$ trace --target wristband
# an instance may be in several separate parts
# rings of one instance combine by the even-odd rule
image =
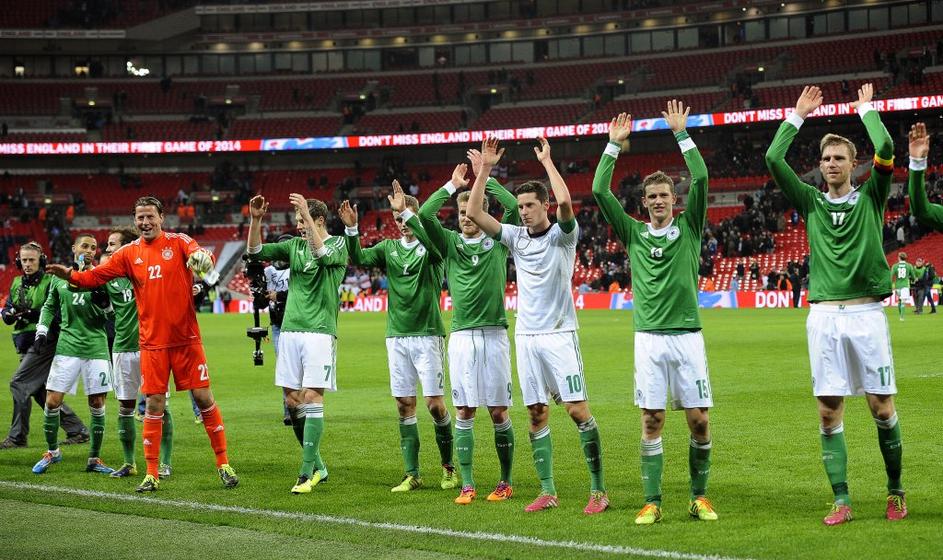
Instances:
[[[345,234],[348,236],[358,236],[359,234],[358,228],[358,224],[354,224],[356,225],[345,227]]]
[[[910,157],[909,169],[913,171],[925,171],[927,168],[927,157],[920,158]]]
[[[621,151],[621,145],[620,145],[611,141],[607,143],[603,153],[617,159]]]
[[[804,122],[804,118],[800,117],[796,112],[791,112],[785,120],[794,126],[799,130]]]

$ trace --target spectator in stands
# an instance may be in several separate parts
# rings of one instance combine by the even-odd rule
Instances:
[[[754,260],[751,260],[750,269],[750,275],[752,280],[756,281],[760,281],[760,272],[758,263]]]
[[[741,282],[746,274],[745,273],[744,260],[740,259],[737,263],[736,268],[736,276]]]

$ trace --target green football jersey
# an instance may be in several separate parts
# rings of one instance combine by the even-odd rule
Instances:
[[[324,242],[325,254],[320,257],[313,255],[306,240],[298,236],[279,243],[269,243],[261,245],[261,250],[249,257],[259,260],[276,260],[289,262],[290,276],[287,300],[281,328],[281,332],[308,332],[337,336],[337,317],[340,303],[338,289],[344,278],[348,257],[347,248],[342,237],[330,236]]]
[[[913,159],[909,172],[908,186],[911,212],[916,217],[920,224],[943,232],[943,205],[930,203],[925,189],[925,172],[926,164],[925,159],[921,162],[920,169],[914,169]]]
[[[482,233],[476,238],[465,238],[463,234],[443,228],[437,216],[438,211],[454,192],[454,188],[451,183],[432,194],[419,210],[420,221],[431,242],[445,258],[445,272],[453,307],[451,332],[476,328],[496,326],[507,328],[508,324],[504,303],[507,269],[508,248]],[[519,220],[516,197],[493,179],[489,178],[485,189],[493,195],[504,208],[503,223],[517,224]]]
[[[68,282],[59,278],[53,278],[49,293],[41,311],[39,324],[44,330],[49,328],[58,310],[61,316],[59,336],[55,354],[89,359],[110,359],[106,329],[106,312],[91,301],[92,292],[79,290],[70,286]]]
[[[105,286],[114,310],[115,320],[115,337],[112,348],[112,352],[139,352],[139,327],[138,314],[132,282],[124,276],[108,281]]]
[[[798,130],[796,124],[787,120],[781,124],[766,154],[766,161],[773,178],[785,195],[805,220],[810,247],[809,274],[809,299],[811,303],[852,299],[864,297],[884,298],[891,294],[890,271],[884,252],[882,236],[886,203],[892,177],[892,167],[884,163],[893,160],[893,144],[876,111],[870,109],[862,118],[871,141],[875,147],[875,162],[868,180],[840,199],[833,200],[818,189],[801,181],[785,160],[785,155]]]
[[[683,156],[691,176],[691,184],[686,209],[679,214],[665,227],[659,230],[628,215],[610,189],[615,160],[616,146],[602,155],[595,174],[592,191],[604,217],[625,247],[630,259],[632,275],[631,282],[633,297],[633,318],[636,331],[675,332],[696,330],[701,328],[698,305],[697,281],[702,232],[706,221],[708,177],[706,165],[696,146],[684,130],[675,135],[683,152]]]
[[[444,264],[439,252],[430,242],[417,217],[407,215],[409,225],[416,234],[417,239],[408,244],[401,239],[394,240],[386,239],[369,248],[362,249],[359,235],[347,235],[347,247],[353,264],[357,266],[375,266],[386,270],[388,285],[387,337],[414,336],[444,336],[445,332],[440,311],[440,297],[443,280]]]
[[[894,289],[909,288],[912,281],[916,279],[915,269],[909,262],[897,262],[891,268],[891,275]]]

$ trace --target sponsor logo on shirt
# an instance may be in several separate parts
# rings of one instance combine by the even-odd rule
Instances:
[[[163,259],[167,261],[171,260],[173,257],[173,250],[169,247],[165,247],[167,248],[164,248],[161,254]]]

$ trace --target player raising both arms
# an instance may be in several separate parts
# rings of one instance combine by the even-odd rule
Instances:
[[[118,249],[106,264],[84,272],[72,271],[65,266],[49,265],[47,271],[85,289],[98,287],[115,278],[126,277],[132,282],[140,323],[142,391],[146,396],[146,413],[142,434],[147,473],[137,492],[149,492],[158,490],[160,444],[169,378],[172,370],[177,391],[189,390],[200,409],[204,426],[216,457],[217,471],[225,487],[232,488],[238,484],[238,478],[228,461],[225,431],[221,415],[210,388],[210,379],[192,297],[192,273],[205,274],[213,269],[213,256],[187,235],[163,232],[162,227],[164,216],[161,202],[156,197],[139,197],[134,206],[135,225],[142,236],[138,239]]]
[[[443,472],[440,487],[445,490],[454,488],[459,484],[452,461],[453,445],[451,418],[444,401],[444,377],[443,350],[445,333],[440,311],[440,298],[444,267],[442,256],[429,239],[417,216],[418,202],[415,198],[404,194],[398,182],[393,180],[393,193],[389,200],[401,236],[399,240],[385,239],[371,248],[363,249],[360,244],[357,210],[344,200],[339,213],[346,227],[347,247],[353,264],[359,266],[376,266],[386,269],[389,285],[389,299],[386,336],[391,392],[397,404],[402,453],[405,464],[405,474],[400,484],[392,488],[391,492],[404,492],[419,489],[422,485],[419,469],[419,435],[416,417],[416,384],[421,384],[426,405],[433,419]]]
[[[943,231],[943,205],[930,203],[925,189],[925,176],[929,151],[929,137],[924,123],[917,123],[911,127],[909,135],[909,154],[910,158],[908,186],[911,212],[918,220],[920,224],[938,231]]]
[[[58,432],[60,424],[60,407],[65,393],[75,394],[79,379],[82,380],[91,415],[91,441],[86,471],[109,474],[114,471],[99,459],[104,433],[106,396],[112,387],[107,338],[105,329],[106,309],[109,305],[107,294],[102,289],[94,292],[81,291],[59,278],[53,279],[38,322],[34,347],[39,352],[46,341],[50,327],[57,313],[61,314],[61,330],[46,385],[44,429],[49,449],[34,466],[32,472],[38,474],[46,472],[50,465],[63,460],[58,445]],[[97,241],[89,234],[79,234],[72,247],[75,268],[79,271],[89,270],[97,251]],[[70,269],[60,265],[53,265],[66,271]]]
[[[298,479],[291,492],[297,494],[311,492],[314,486],[328,479],[328,471],[320,454],[320,443],[324,428],[324,391],[336,391],[336,334],[339,303],[338,288],[343,279],[347,264],[347,251],[343,238],[329,235],[326,228],[328,208],[321,200],[306,198],[293,192],[288,199],[294,208],[299,236],[275,243],[262,243],[260,225],[269,205],[261,195],[250,199],[250,222],[247,251],[251,259],[287,262],[291,276],[276,354],[276,385],[282,387],[295,435],[302,448],[302,461]]]
[[[542,137],[535,153],[547,172],[557,205],[557,223],[552,224],[548,216],[549,198],[546,186],[538,181],[527,181],[514,189],[523,226],[501,224],[484,210],[485,182],[505,150],[498,152],[498,139],[488,138],[482,144],[481,154],[482,162],[467,204],[467,216],[488,235],[508,247],[516,266],[519,295],[515,337],[518,374],[524,400],[530,414],[530,435],[535,466],[541,482],[541,493],[524,511],[533,512],[556,507],[558,503],[553,477],[551,436],[548,423],[550,399],[563,403],[567,412],[578,428],[581,445],[591,477],[590,497],[584,513],[595,514],[604,511],[610,505],[604,487],[599,430],[588,406],[577,332],[577,321],[571,285],[579,231],[568,189],[550,156],[550,144]]]
[[[635,402],[642,410],[641,466],[645,505],[636,517],[636,524],[652,524],[661,521],[661,482],[663,466],[662,430],[670,391],[672,408],[683,408],[691,435],[689,451],[690,493],[689,513],[693,518],[716,521],[717,515],[705,496],[710,468],[711,442],[708,414],[712,399],[698,306],[697,285],[701,239],[707,212],[707,168],[696,146],[685,130],[690,108],[672,99],[663,114],[679,145],[691,176],[691,182],[686,209],[673,219],[673,206],[676,202],[673,179],[659,170],[643,180],[643,206],[647,209],[651,222],[647,224],[629,217],[609,188],[616,160],[631,131],[631,117],[623,112],[610,123],[609,142],[599,162],[593,184],[593,193],[606,220],[626,248],[632,267],[633,318],[635,329],[634,358]]]
[[[849,139],[830,133],[821,138],[820,169],[829,190],[825,193],[801,181],[785,160],[786,152],[806,118],[823,103],[821,91],[817,86],[805,87],[793,111],[780,126],[766,155],[766,163],[776,183],[805,220],[810,246],[809,300],[812,306],[806,323],[814,395],[818,402],[823,462],[836,500],[824,521],[826,525],[837,525],[853,519],[847,481],[847,450],[843,430],[844,397],[864,394],[877,427],[879,445],[888,475],[886,516],[890,520],[899,520],[908,515],[901,480],[902,450],[901,431],[893,399],[896,387],[888,324],[881,301],[891,293],[890,272],[882,247],[882,229],[893,169],[893,143],[871,102],[874,87],[867,83],[858,90],[858,99],[851,104],[861,117],[875,151],[871,175],[865,183],[853,189],[850,178],[856,163],[856,148]]]
[[[477,406],[487,406],[494,426],[496,449],[501,469],[498,485],[488,497],[489,502],[509,499],[513,492],[511,475],[514,439],[508,408],[511,404],[511,386],[510,344],[507,333],[508,323],[504,306],[508,249],[488,236],[467,216],[469,191],[459,193],[457,200],[460,233],[444,229],[437,216],[438,211],[457,189],[467,186],[466,174],[468,167],[464,162],[456,167],[449,182],[430,196],[419,210],[420,221],[431,242],[445,259],[445,270],[454,309],[448,346],[449,372],[454,406],[457,410],[455,445],[463,489],[454,502],[464,505],[470,503],[476,496],[473,474],[474,422]],[[486,190],[495,196],[504,208],[504,223],[519,224],[516,198],[494,179],[488,178]],[[473,149],[470,154],[475,173],[480,173],[480,153]],[[484,210],[489,209],[486,197],[483,201]]]

